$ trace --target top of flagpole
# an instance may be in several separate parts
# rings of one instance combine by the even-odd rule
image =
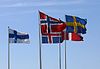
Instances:
[[[9,30],[9,25],[8,28]]]

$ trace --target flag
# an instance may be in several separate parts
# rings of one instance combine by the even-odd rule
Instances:
[[[39,12],[40,16],[40,20],[41,28],[41,32],[42,34],[46,33],[59,32],[60,32],[66,28],[66,24],[62,21],[47,15],[45,13],[41,12]]]
[[[77,33],[71,33],[63,32],[62,35],[62,39],[65,40],[78,41],[83,41],[83,36],[82,38],[81,34]]]
[[[66,23],[59,19],[59,20],[50,16],[49,16],[46,14],[42,12],[39,12],[40,16],[41,32],[42,34],[42,43],[62,43],[64,39],[63,32],[62,34],[63,31],[66,27]],[[67,37],[66,36],[66,38],[67,38]]]
[[[62,32],[66,27],[65,21],[64,23],[63,21],[59,19],[58,23],[55,23],[51,24],[52,33],[53,32]]]
[[[8,33],[9,31],[9,43],[29,43],[30,42],[29,39],[29,34],[20,32],[15,31],[17,30],[9,29]]]
[[[56,34],[58,33],[54,33],[52,34],[48,33],[46,34],[42,34],[42,43],[62,43],[63,42],[62,35],[61,33]]]
[[[86,30],[87,30],[85,26],[87,24],[87,20],[85,19],[80,18],[75,16],[71,16],[65,15],[66,19],[66,24],[67,24],[66,28],[66,32],[71,33],[76,32],[74,33],[79,33],[86,34]]]
[[[83,36],[82,38],[81,34],[76,33],[72,33],[71,36],[71,40],[74,41],[83,41]]]

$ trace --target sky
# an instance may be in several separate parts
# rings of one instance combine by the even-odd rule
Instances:
[[[23,32],[29,33],[30,39],[30,44],[10,44],[11,53],[10,57],[11,61],[11,69],[39,69],[39,15],[38,11],[40,11],[44,12],[49,15],[55,18],[61,18],[61,20],[65,21],[65,15],[72,15],[77,16],[82,18],[86,18],[88,23],[87,22],[86,28],[87,26],[87,34],[83,35],[84,39],[84,41],[82,42],[66,41],[67,49],[67,69],[100,69],[100,45],[99,47],[100,39],[99,41],[100,37],[100,24],[99,22],[100,18],[99,13],[100,15],[100,8],[99,10],[100,4],[100,0],[0,0],[0,29],[1,27],[0,34],[0,69],[7,69],[8,55],[8,26],[12,29],[14,29],[18,31]],[[43,69],[59,69],[58,62],[58,44],[42,44],[42,59]],[[62,57],[62,69],[64,69],[64,47],[65,49],[64,42],[61,45],[62,54],[61,59]]]

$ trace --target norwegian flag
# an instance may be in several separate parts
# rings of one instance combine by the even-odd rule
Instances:
[[[40,16],[41,29],[42,37],[42,43],[62,43],[64,39],[63,37],[64,33],[62,33],[63,31],[66,27],[66,23],[65,23],[62,21],[47,15],[45,13],[41,12],[39,12]]]
[[[66,28],[66,23],[65,23],[62,21],[47,15],[45,13],[41,12],[39,12],[40,16],[41,29],[41,33],[44,34],[44,33],[48,33],[61,32]]]
[[[63,33],[55,33],[51,34],[47,33],[49,34],[43,34],[42,37],[42,43],[62,43],[64,39],[63,38]]]

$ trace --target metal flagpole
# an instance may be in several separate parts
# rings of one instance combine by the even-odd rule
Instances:
[[[67,62],[66,57],[67,59],[66,51],[67,53],[66,48],[66,41],[65,39],[65,69],[67,69]],[[64,38],[66,39],[66,33],[65,31],[65,35]]]
[[[41,27],[40,22],[39,23],[39,57],[40,65],[40,69],[42,69],[42,64],[41,51],[41,45],[42,47],[41,42],[41,29],[40,31]],[[39,15],[39,19],[40,21],[40,17]]]
[[[59,69],[61,69],[61,44],[59,42]]]
[[[61,34],[60,36],[61,32],[60,31],[59,36],[59,69],[61,69],[61,45],[60,41],[61,39],[60,38]],[[60,19],[59,18],[59,20],[60,20]]]
[[[10,48],[9,37],[9,26],[8,28],[8,69],[10,69]]]
[[[65,29],[65,33],[64,31],[65,35],[64,33],[65,45],[65,69],[67,69],[67,59],[66,61],[67,56],[66,53],[67,55],[66,44],[66,39],[67,39],[66,35],[67,37],[66,32],[66,27]],[[66,19],[66,16],[65,17]]]

